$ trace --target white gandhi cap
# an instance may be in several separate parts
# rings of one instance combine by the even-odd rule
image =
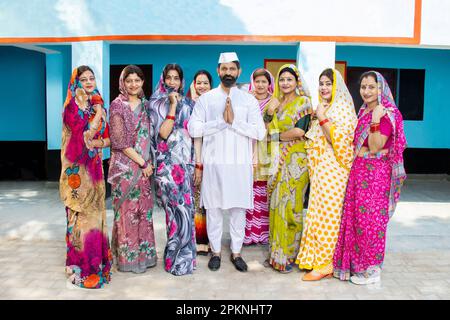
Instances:
[[[221,53],[219,59],[218,63],[227,63],[235,61],[239,61],[238,57],[236,53],[237,52],[223,52],[225,53]]]

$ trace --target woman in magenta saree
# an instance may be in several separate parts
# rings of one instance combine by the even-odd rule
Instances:
[[[95,289],[100,288],[110,281],[110,272],[112,260],[108,237],[108,231],[106,223],[105,190],[102,162],[102,148],[110,146],[109,127],[106,121],[106,112],[102,98],[96,87],[95,74],[89,66],[81,66],[74,69],[67,91],[67,96],[64,104],[61,155],[62,172],[60,178],[60,196],[66,208],[67,226],[66,240],[67,246],[66,271],[70,282],[79,287]]]
[[[406,140],[404,132],[402,115],[396,106],[387,82],[380,73],[373,71],[368,71],[361,76],[360,92],[364,102],[359,112],[359,118],[354,138],[355,150],[355,157],[350,174],[345,197],[339,236],[333,259],[334,276],[342,280],[348,280],[356,284],[366,284],[379,282],[385,254],[386,232],[388,221],[393,214],[400,195],[400,189],[406,177],[403,164],[403,152],[406,147]]]

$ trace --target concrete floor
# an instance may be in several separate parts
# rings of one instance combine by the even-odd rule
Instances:
[[[446,176],[410,176],[406,183],[398,208],[388,227],[387,251],[381,283],[367,286],[358,286],[335,279],[328,279],[313,283],[300,281],[303,272],[298,271],[288,274],[280,274],[262,266],[268,247],[260,246],[244,247],[243,254],[249,266],[249,273],[238,273],[228,260],[230,239],[228,231],[224,231],[222,268],[216,272],[211,272],[207,267],[208,257],[199,256],[197,269],[193,275],[175,277],[163,271],[161,259],[157,266],[140,275],[113,272],[111,284],[100,290],[79,289],[67,284],[64,272],[65,254],[65,210],[59,199],[57,184],[48,182],[0,182],[0,284],[0,299],[229,299],[233,300],[250,299],[260,300],[275,299],[450,299],[450,178]],[[162,257],[165,244],[165,218],[162,210],[157,210],[154,215],[155,232],[158,256]],[[112,225],[112,210],[108,208],[107,215],[110,232]]]

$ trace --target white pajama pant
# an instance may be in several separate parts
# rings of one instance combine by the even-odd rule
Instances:
[[[240,208],[233,208],[229,209],[207,209],[207,232],[212,252],[217,253],[221,252],[221,244],[223,229],[223,214],[230,214],[230,223],[231,247],[231,252],[237,255],[241,251],[245,235],[246,215],[246,209]]]

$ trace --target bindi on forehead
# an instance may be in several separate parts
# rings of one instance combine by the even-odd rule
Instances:
[[[177,71],[175,70],[169,70],[167,73],[166,78],[169,77],[179,77],[179,75]]]

